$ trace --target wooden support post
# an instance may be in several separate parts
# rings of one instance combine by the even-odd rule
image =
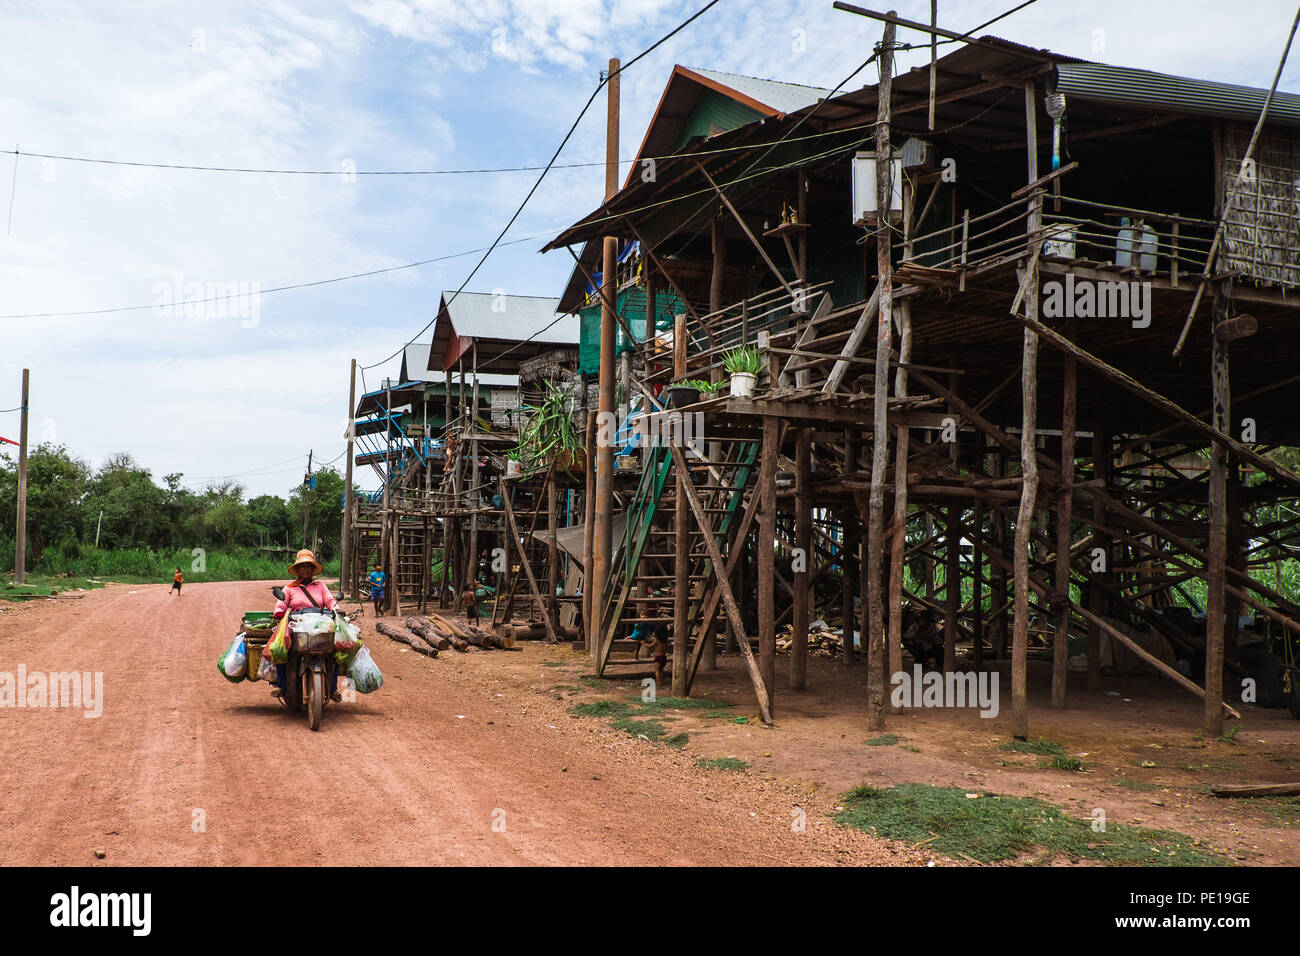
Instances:
[[[340,552],[340,577],[338,586],[340,599],[350,594],[356,596],[357,592],[351,564],[351,543],[352,535],[351,522],[353,507],[353,484],[355,417],[356,360],[352,359],[351,364],[347,434],[343,515]]]
[[[956,670],[956,643],[958,632],[958,616],[961,603],[960,568],[961,516],[961,505],[951,499],[946,507],[945,550],[945,592],[943,669],[946,674]]]
[[[757,553],[758,563],[758,631],[760,671],[767,696],[767,708],[769,715],[774,713],[775,649],[775,565],[776,473],[778,454],[778,420],[772,416],[764,416],[760,468],[758,476],[760,503]]]
[[[594,486],[595,438],[597,410],[588,408],[585,448],[586,455],[584,505],[583,598],[583,613],[584,635],[587,651],[595,660],[599,651],[598,635],[599,625],[595,615],[597,589],[594,583],[594,524],[595,502]]]
[[[895,437],[893,520],[891,526],[888,604],[888,673],[893,674],[902,671],[902,594],[906,556],[906,532],[908,520],[908,488],[907,471],[909,452],[909,428],[905,425],[899,425]],[[911,357],[912,335],[910,320],[910,301],[905,299],[900,305],[900,329],[899,366],[896,372],[895,391],[898,396],[906,396],[908,392],[907,364]]]
[[[1227,463],[1224,443],[1212,442],[1209,481],[1209,521],[1206,570],[1207,574],[1205,702],[1205,733],[1216,738],[1223,733],[1223,667],[1226,606],[1225,593],[1225,568],[1227,544]],[[1213,405],[1212,424],[1218,432],[1227,432],[1230,426],[1229,354],[1227,341],[1213,335],[1211,372]],[[1214,282],[1213,297],[1214,324],[1216,328],[1227,319],[1230,291],[1229,279]]]
[[[22,373],[20,419],[19,458],[16,520],[15,553],[15,584],[21,587],[25,582],[26,554],[26,515],[28,476],[29,391],[30,371],[25,368]]]
[[[1023,471],[1020,504],[1015,530],[1014,567],[1015,590],[1013,643],[1011,677],[1012,684],[1013,734],[1018,739],[1027,740],[1029,733],[1027,697],[1028,603],[1028,572],[1029,550],[1038,486],[1037,439],[1037,336],[1032,329],[1025,328],[1022,361],[1022,419],[1021,454]],[[1025,281],[1024,305],[1027,317],[1037,323],[1039,298],[1039,259],[1036,239],[1041,219],[1041,194],[1035,191],[1030,199],[1027,226],[1027,275]],[[1027,81],[1024,88],[1029,182],[1037,180],[1036,91],[1034,81]]]
[[[1111,443],[1106,414],[1105,383],[1094,376],[1093,400],[1094,404],[1092,453],[1094,461],[1094,478],[1102,483],[1103,493],[1108,490],[1110,479]],[[1101,628],[1090,621],[1087,639],[1087,690],[1098,691],[1101,686],[1100,657]],[[1106,580],[1110,580],[1113,546],[1111,538],[1102,532],[1095,532],[1093,549],[1100,548],[1104,565],[1101,573]],[[1097,618],[1105,614],[1106,596],[1101,587],[1091,586],[1088,593],[1088,607]],[[1092,518],[1094,525],[1105,525],[1108,520],[1103,498],[1099,496],[1092,501]]]
[[[547,581],[548,585],[546,601],[551,619],[558,622],[559,616],[559,604],[557,592],[560,584],[559,567],[560,563],[557,532],[559,520],[558,490],[552,462],[546,482],[547,492],[548,522],[547,545],[548,567]]]
[[[983,565],[983,553],[985,549],[984,532],[984,502],[978,499],[975,506],[973,525],[970,530],[972,545],[972,580],[971,627],[973,638],[973,665],[976,671],[982,670],[984,665],[983,652],[983,638],[985,630],[985,620],[983,610],[983,590],[984,586]]]
[[[509,491],[503,479],[498,479],[499,488],[503,499],[503,504],[507,526],[506,532],[514,544],[527,579],[531,593],[542,615],[546,630],[546,642],[552,644],[558,643],[558,636],[546,603],[543,599],[527,553],[527,548],[521,539],[515,519]]]
[[[860,599],[865,611],[865,596],[857,593],[860,575],[859,562],[861,547],[861,516],[856,504],[845,509],[844,516],[845,543],[844,548],[843,613],[843,650],[845,663],[850,665],[855,662],[854,633],[859,627],[854,608],[855,596]],[[860,443],[859,430],[849,429],[846,436],[846,449],[845,472],[849,473],[857,470]]]
[[[683,467],[674,467],[675,494],[674,511],[674,588],[673,597],[672,694],[681,698],[687,694],[688,672],[687,666],[690,593],[690,548],[691,536],[689,506],[686,495],[686,486],[692,482],[682,457]]]
[[[795,491],[796,551],[794,557],[795,563],[794,578],[793,632],[790,665],[790,685],[792,690],[806,690],[808,635],[810,616],[812,541],[811,458],[811,428],[803,427],[796,431],[796,480]]]
[[[873,449],[868,508],[867,600],[869,610],[868,633],[868,730],[884,730],[885,721],[887,655],[884,630],[883,554],[884,550],[884,486],[888,461],[888,441],[889,361],[892,342],[892,322],[893,288],[891,213],[893,190],[892,147],[890,133],[893,56],[895,24],[886,22],[879,51],[880,82],[875,130],[878,228],[876,237],[879,298],[873,392]]]
[[[470,515],[470,535],[468,575],[467,587],[474,588],[477,584],[479,565],[479,518],[478,513],[482,500],[481,477],[479,465],[479,445],[477,423],[479,411],[479,382],[477,356],[477,342],[472,345],[472,360],[473,382],[469,423],[471,439],[470,444],[470,501],[473,509]]]
[[[1071,549],[1073,541],[1071,529],[1076,438],[1077,364],[1073,357],[1064,355],[1060,471],[1056,507],[1055,585],[1057,591],[1055,629],[1053,655],[1052,708],[1065,708],[1068,674],[1068,643],[1071,614],[1069,606]]]

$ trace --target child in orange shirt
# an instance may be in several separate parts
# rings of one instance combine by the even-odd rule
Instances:
[[[179,597],[181,592],[183,581],[183,576],[180,568],[177,567],[173,577],[172,591]]]

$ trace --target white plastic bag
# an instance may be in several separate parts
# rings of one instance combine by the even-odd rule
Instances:
[[[367,694],[379,689],[383,683],[382,674],[370,655],[368,648],[362,646],[354,658],[348,671],[348,675],[358,693]]]
[[[258,679],[268,681],[272,683],[276,682],[278,675],[275,663],[264,657],[259,657]]]
[[[290,633],[308,636],[313,636],[332,632],[336,626],[333,618],[327,615],[316,613],[306,613],[291,619],[290,624]]]
[[[247,675],[248,660],[244,634],[240,633],[221,657],[218,664],[219,669],[228,681],[235,682],[243,681]]]

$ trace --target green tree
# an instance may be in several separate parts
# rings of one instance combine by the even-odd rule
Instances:
[[[31,551],[30,564],[36,564],[46,546],[56,542],[74,542],[82,519],[82,506],[90,474],[89,464],[71,455],[65,446],[43,442],[30,451],[28,458],[27,516],[27,540]],[[16,455],[0,454],[0,500],[7,504],[0,508],[0,535],[10,539],[16,537],[16,510],[18,475]]]
[[[331,558],[338,552],[342,525],[342,501],[345,485],[343,477],[333,468],[325,468],[315,473],[315,489],[300,485],[291,492],[288,506],[289,516],[290,540],[295,543],[300,542],[302,537],[304,503],[309,504],[309,515],[308,546],[319,539],[318,559],[325,560]]]
[[[93,542],[99,528],[100,548],[147,548],[159,545],[167,530],[166,495],[153,481],[149,470],[140,468],[129,454],[121,453],[109,457],[90,483],[82,512],[82,541]]]
[[[289,508],[284,499],[273,495],[261,495],[249,501],[247,505],[250,529],[256,537],[255,543],[266,545],[280,544],[293,539],[290,529]]]

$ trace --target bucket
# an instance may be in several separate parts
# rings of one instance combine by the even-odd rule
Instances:
[[[738,372],[732,374],[730,378],[730,396],[735,397],[752,397],[757,376],[751,373]]]
[[[247,680],[254,681],[259,680],[258,673],[261,663],[263,649],[267,642],[267,638],[257,639],[251,639],[246,636],[245,641],[247,653]]]
[[[522,462],[515,460],[507,460],[505,474],[505,478],[512,479],[520,477],[522,470]]]

